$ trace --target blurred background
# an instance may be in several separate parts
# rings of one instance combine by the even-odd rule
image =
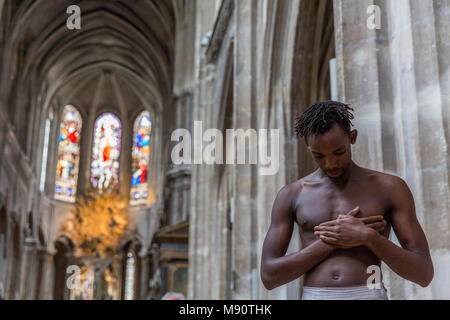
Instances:
[[[428,239],[435,268],[434,280],[426,289],[402,279],[383,265],[384,280],[390,299],[450,299],[450,197],[449,193],[450,89],[450,0],[359,0],[158,0],[96,1],[0,0],[0,299],[288,299],[300,299],[301,279],[267,292],[259,277],[262,244],[268,228],[273,200],[281,188],[316,169],[308,150],[294,134],[294,119],[313,102],[332,99],[350,103],[355,110],[354,124],[360,133],[353,149],[354,160],[358,165],[400,176],[407,182],[415,198],[416,213]],[[193,120],[202,121],[203,129],[279,129],[279,171],[273,175],[260,175],[260,165],[206,164],[173,164],[171,132],[182,127],[193,133]],[[288,253],[299,250],[301,245],[296,227]],[[391,240],[399,245],[394,233]]]

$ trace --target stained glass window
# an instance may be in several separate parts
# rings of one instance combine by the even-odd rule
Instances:
[[[125,300],[132,300],[134,299],[134,295],[135,273],[135,260],[133,252],[130,249],[127,254],[126,266],[125,279],[125,297],[124,295]]]
[[[132,150],[132,161],[131,172],[132,176],[131,181],[130,203],[133,205],[138,204],[145,204],[147,199],[148,191],[147,179],[149,159],[150,149],[150,140],[151,126],[150,115],[148,111],[144,111],[136,118],[134,125],[134,138]]]
[[[55,187],[55,198],[64,201],[74,202],[75,200],[78,174],[78,168],[80,149],[80,142],[82,121],[79,112],[74,107],[69,105],[64,108],[61,122],[59,138],[58,157]]]
[[[121,123],[117,116],[111,113],[104,113],[97,118],[94,129],[94,138],[92,154],[91,171],[91,182],[93,186],[103,189],[118,183],[119,177],[119,163],[121,134]]]
[[[44,192],[45,188],[46,170],[48,151],[49,138],[50,124],[50,119],[46,119],[45,124],[44,138],[44,142],[42,158],[41,166],[40,185],[40,192]]]

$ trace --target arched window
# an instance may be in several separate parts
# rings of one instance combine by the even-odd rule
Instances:
[[[150,115],[148,111],[143,111],[136,119],[134,125],[134,138],[132,150],[132,156],[131,175],[132,173],[131,183],[130,202],[132,205],[146,203],[148,193],[147,178],[150,149],[150,140],[151,126]]]
[[[50,109],[48,117],[45,122],[44,137],[44,142],[43,149],[41,166],[40,185],[40,191],[43,192],[45,191],[45,187],[46,173],[47,165],[48,149],[50,134],[51,121],[53,120],[53,114],[51,110]]]
[[[125,290],[124,299],[127,300],[134,300],[135,278],[136,260],[133,252],[130,248],[127,253],[126,267],[125,272]]]
[[[119,163],[121,134],[121,123],[117,116],[111,113],[104,113],[97,118],[94,129],[94,140],[92,153],[91,172],[91,182],[94,187],[98,187],[99,189],[108,188],[109,186],[117,184],[119,179]]]
[[[80,151],[80,142],[82,122],[80,114],[74,107],[69,105],[64,108],[63,114],[61,122],[59,138],[58,157],[55,185],[55,198],[61,200],[72,202],[75,201],[78,173],[78,167]]]

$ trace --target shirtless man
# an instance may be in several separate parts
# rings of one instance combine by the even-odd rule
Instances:
[[[381,277],[380,289],[370,289],[367,284],[372,271],[368,273],[368,266],[380,266],[382,260],[399,276],[425,287],[431,282],[434,272],[426,237],[416,217],[413,197],[407,185],[401,178],[361,167],[351,160],[351,145],[356,142],[357,130],[351,130],[352,108],[340,102],[328,101],[313,104],[297,119],[296,132],[305,142],[319,168],[310,174],[282,188],[274,201],[270,226],[263,245],[261,268],[261,278],[265,287],[270,290],[294,280],[304,275],[302,299],[388,299]],[[294,222],[298,224],[302,247],[300,251],[285,256],[292,235]],[[397,246],[389,240],[391,225],[402,247]]]

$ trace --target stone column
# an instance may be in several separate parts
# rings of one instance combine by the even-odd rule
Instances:
[[[174,168],[166,173],[167,178],[167,182],[171,190],[171,195],[169,201],[170,212],[165,212],[170,215],[167,220],[166,220],[168,224],[175,224],[181,221],[186,215],[187,217],[189,199],[187,194],[186,185],[190,185],[189,184],[191,177],[191,167],[184,165],[179,165]]]
[[[30,289],[29,286],[31,275],[31,266],[32,262],[33,254],[36,249],[36,241],[31,237],[26,237],[24,244],[24,248],[21,267],[19,294],[19,297],[22,301],[28,297],[27,293]]]
[[[64,287],[65,285],[64,292],[64,300],[70,300],[70,290],[68,286],[67,285],[67,280],[69,275],[67,272],[68,267],[75,264],[75,259],[73,254],[71,251],[67,251],[65,255],[66,260],[65,271],[64,269],[65,275],[65,282]]]
[[[208,207],[210,201],[211,189],[208,181],[210,176],[208,168],[212,165],[197,164],[192,167],[193,171],[193,175],[189,213],[190,217],[189,244],[189,250],[188,299],[208,299],[211,297],[210,292],[212,281],[210,275],[211,271],[210,238],[210,219],[212,215]],[[195,31],[195,48],[194,46],[195,57],[194,66],[200,72],[195,72],[195,81],[196,89],[194,94],[192,103],[193,109],[193,121],[203,121],[204,127],[204,131],[210,127],[210,117],[211,113],[217,106],[214,96],[214,66],[207,63],[205,53],[206,47],[201,46],[206,34],[214,28],[215,18],[217,10],[215,1],[206,1],[196,8],[195,17],[196,30]],[[200,152],[202,152],[201,146],[193,146],[193,150],[198,147]]]
[[[126,256],[126,252],[125,254],[122,250],[118,252],[118,254],[113,258],[116,259],[116,266],[117,264],[118,268],[116,271],[118,282],[116,296],[117,301],[122,299],[122,292],[124,292],[124,284],[123,277],[126,276],[122,273],[124,273],[124,253]]]
[[[83,119],[80,146],[80,154],[84,156],[85,161],[80,161],[79,166],[79,173],[78,180],[77,193],[85,188],[88,188],[90,185],[90,178],[91,162],[93,141],[94,127],[96,118],[96,106],[94,105],[95,109],[91,108],[85,118]],[[104,81],[103,75],[99,81]]]
[[[338,76],[338,95],[340,100],[350,104],[355,110],[355,118],[353,122],[358,129],[358,143],[352,150],[354,161],[376,170],[383,170],[381,138],[381,120],[379,91],[377,89],[379,82],[378,71],[376,30],[368,29],[366,22],[368,15],[364,14],[373,1],[367,0],[355,2],[340,0],[334,2],[334,8],[337,70]]]
[[[150,261],[151,262],[149,253],[147,252],[141,252],[143,253],[139,253],[141,265],[140,266],[140,279],[137,279],[137,281],[140,281],[140,291],[138,294],[138,299],[143,300],[147,299],[147,297],[149,286]]]
[[[189,216],[190,196],[190,175],[188,178],[184,180],[183,187],[183,203],[181,221],[183,221],[188,220]]]
[[[308,33],[308,31],[299,27],[299,19],[309,19],[308,14],[300,8],[304,1],[292,0],[291,1],[255,2],[257,6],[253,10],[258,12],[254,19],[253,27],[256,31],[254,35],[257,55],[253,55],[256,72],[258,73],[255,83],[255,115],[258,129],[268,129],[267,135],[268,151],[273,157],[277,152],[279,156],[279,166],[272,166],[277,170],[274,174],[263,175],[261,169],[266,168],[259,157],[258,161],[258,171],[256,179],[256,188],[257,192],[255,204],[257,214],[252,227],[254,240],[252,245],[253,253],[256,257],[256,264],[252,265],[253,274],[252,283],[252,299],[299,299],[300,280],[297,279],[270,291],[263,286],[259,273],[263,243],[271,222],[271,211],[275,198],[282,187],[296,180],[303,175],[310,172],[310,155],[302,153],[298,148],[304,143],[295,136],[294,127],[295,117],[299,115],[302,105],[298,103],[298,93],[303,90],[296,86],[306,79],[296,72],[296,65],[298,57],[304,57],[308,55],[299,43],[300,33]],[[295,223],[294,228],[289,246],[285,255],[297,252],[300,246],[297,225]],[[269,134],[273,128],[279,132],[279,140],[272,141]],[[263,147],[258,142],[258,148]],[[260,131],[257,136],[262,137]],[[272,157],[272,164],[276,161]]]
[[[93,299],[95,300],[99,300],[101,297],[101,270],[102,272],[100,265],[96,264],[93,267],[94,272],[93,295]]]
[[[43,263],[42,266],[42,276],[40,286],[39,295],[39,299],[45,300],[49,300],[53,299],[53,294],[54,274],[54,270],[53,261],[54,253],[49,252],[45,250],[42,254]]]
[[[356,3],[343,0],[335,0],[336,52],[340,98],[353,104],[355,108],[355,124],[359,132],[358,140],[354,148],[355,159],[360,165],[399,176],[406,181],[414,196],[416,214],[428,240],[435,267],[435,278],[430,287],[424,289],[417,285],[400,278],[391,271],[382,273],[387,276],[389,296],[394,299],[449,297],[448,286],[444,285],[448,267],[444,267],[449,260],[448,244],[450,220],[446,214],[450,209],[448,157],[448,113],[446,89],[448,85],[447,59],[449,43],[448,30],[448,5],[443,1],[430,2],[418,1],[375,1],[380,8],[381,29],[370,30],[366,25],[366,10],[374,1],[360,1]],[[391,239],[399,244],[394,234]],[[442,274],[442,281],[436,280]]]
[[[252,231],[254,219],[256,213],[252,196],[252,178],[254,174],[253,169],[248,162],[248,153],[255,150],[249,150],[249,144],[246,143],[245,148],[240,150],[237,144],[235,149],[237,155],[245,153],[247,158],[246,164],[234,165],[234,196],[232,205],[234,206],[234,226],[233,230],[234,250],[234,272],[232,277],[234,281],[234,289],[232,293],[232,299],[251,299],[252,289],[252,264],[253,254]],[[253,40],[252,25],[254,17],[252,7],[255,2],[247,1],[236,1],[235,22],[236,20],[235,33],[236,43],[235,47],[234,100],[234,113],[233,118],[234,128],[246,130],[252,127],[253,88],[252,83],[253,72],[252,67],[253,54],[252,45]],[[256,147],[255,142],[251,142],[252,146]]]
[[[133,129],[134,122],[137,118],[129,118],[126,114],[122,112],[120,119],[122,127],[121,138],[121,144],[119,162],[120,160],[119,171],[119,181],[121,181],[120,186],[120,194],[126,197],[130,196],[131,184],[131,152],[133,141]]]
[[[150,256],[151,266],[149,272],[149,276],[151,273],[151,279],[148,281],[149,291],[148,297],[151,299],[157,299],[159,295],[159,291],[161,287],[161,280],[159,268],[160,264],[159,260],[160,256],[160,252],[159,245],[153,242],[150,252]]]
[[[6,238],[4,234],[0,234],[0,299],[4,298],[5,293],[5,289],[6,269],[7,261],[6,257],[4,257],[6,249]]]
[[[40,292],[43,281],[43,279],[44,267],[43,269],[44,263],[46,250],[42,247],[38,247],[37,250],[37,258],[36,273],[34,289],[32,293],[33,297],[32,299],[37,299],[37,300],[41,299]]]

